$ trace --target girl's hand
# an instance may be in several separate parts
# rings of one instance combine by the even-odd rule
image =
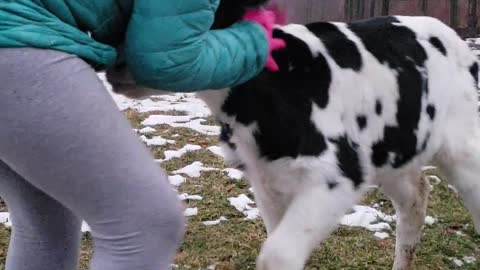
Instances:
[[[265,67],[267,69],[271,71],[277,71],[280,69],[271,54],[273,51],[282,49],[286,47],[285,42],[281,39],[273,38],[273,29],[275,24],[285,22],[285,18],[281,16],[281,14],[273,10],[265,10],[267,11],[260,10],[256,10],[248,11],[245,15],[243,19],[245,21],[251,21],[260,24],[264,29],[266,33],[269,46],[269,53]]]

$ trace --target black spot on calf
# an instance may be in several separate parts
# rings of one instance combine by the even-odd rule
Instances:
[[[336,188],[339,184],[338,182],[330,181],[327,182],[328,188],[330,190],[332,190]]]
[[[324,44],[327,48],[328,52],[339,66],[343,68],[349,68],[356,71],[360,70],[362,66],[362,60],[361,55],[355,43],[349,39],[348,39],[346,35],[337,28],[334,24],[326,22],[320,22],[316,23],[308,24],[307,28],[319,38]]]
[[[429,104],[426,108],[426,111],[428,115],[431,120],[434,120],[436,112],[436,109],[434,105],[433,104]]]
[[[227,144],[230,148],[234,150],[236,149],[236,145],[231,141],[231,138],[233,134],[233,130],[231,128],[229,124],[224,123],[220,123],[221,127],[220,140],[221,141]]]
[[[441,42],[439,38],[435,37],[431,37],[429,40],[429,42],[445,56],[447,56],[447,51],[445,47],[442,42]]]
[[[363,174],[357,150],[348,140],[346,136],[342,136],[341,138],[329,140],[337,144],[337,150],[336,154],[340,169],[345,177],[350,179],[353,183],[356,188],[363,182]]]
[[[231,129],[230,125],[222,122],[223,123],[220,123],[221,128],[220,139],[221,141],[225,142],[229,142],[233,133],[232,129]]]
[[[380,100],[376,100],[375,106],[375,110],[376,114],[380,116],[381,115],[383,111],[383,107],[381,102]]]
[[[477,87],[479,80],[479,66],[477,62],[475,62],[470,68],[469,70],[474,79],[474,80],[476,84],[475,86]]]
[[[364,115],[359,115],[356,120],[360,130],[362,131],[363,130],[367,127],[367,117]]]

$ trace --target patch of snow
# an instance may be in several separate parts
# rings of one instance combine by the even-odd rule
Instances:
[[[228,198],[230,205],[231,205],[244,214],[247,217],[244,219],[252,220],[257,219],[260,215],[259,211],[258,209],[251,206],[249,205],[254,204],[256,203],[253,201],[244,194],[242,194],[237,197],[232,197]]]
[[[187,217],[194,216],[198,214],[198,208],[196,207],[194,208],[186,208],[183,213],[185,217]]]
[[[430,216],[426,216],[425,219],[425,224],[430,226],[434,224],[436,220],[432,217]]]
[[[163,115],[150,115],[149,117],[140,123],[145,126],[165,125],[163,124],[170,125],[177,123],[184,123],[188,122],[193,118],[195,117],[191,116],[183,116]]]
[[[251,187],[247,190],[249,190],[249,192],[254,193],[254,191],[253,187]]]
[[[434,170],[438,167],[432,166],[424,166],[422,169],[423,171]]]
[[[152,97],[140,100],[127,98],[126,96],[116,94],[111,91],[111,86],[105,79],[104,73],[99,74],[99,76],[104,83],[115,102],[118,108],[122,111],[129,109],[137,110],[142,113],[157,111],[180,111],[195,117],[208,117],[212,113],[203,101],[199,99],[193,94],[174,93],[165,95],[153,96]]]
[[[251,208],[253,209],[248,209],[243,212],[244,215],[246,216],[245,219],[250,220],[254,220],[260,217],[260,213],[258,209],[256,208]]]
[[[389,238],[389,234],[385,232],[375,232],[374,237],[376,237],[378,239],[383,240]]]
[[[449,189],[455,193],[458,193],[458,191],[454,186],[449,184],[448,187]]]
[[[215,154],[216,155],[220,156],[220,157],[224,158],[226,157],[224,151],[223,153],[223,149],[219,146],[210,146],[212,147],[208,147],[207,150],[208,150]]]
[[[243,177],[243,172],[239,170],[231,168],[228,168],[223,170],[225,172],[227,172],[228,176],[233,179],[238,180],[242,179]]]
[[[207,270],[216,270],[217,266],[217,264],[214,264],[209,266],[208,265]]]
[[[457,231],[454,233],[458,236],[462,236],[462,237],[467,235],[461,231]]]
[[[160,136],[156,136],[150,139],[143,135],[140,138],[140,140],[144,141],[148,146],[161,146],[167,144],[175,144],[175,142],[174,140],[170,140],[164,139]]]
[[[175,175],[171,176],[168,176],[168,179],[171,185],[178,187],[184,183],[186,182],[185,177],[184,177],[180,175]]]
[[[198,195],[190,195],[186,193],[184,193],[179,195],[178,194],[178,198],[182,201],[189,200],[202,200],[203,198],[202,196]]]
[[[175,127],[179,127],[188,128],[203,134],[207,135],[216,136],[220,135],[221,128],[219,126],[203,125],[202,123],[206,121],[205,119],[196,119],[189,122],[183,123],[174,123],[170,124],[170,126]]]
[[[227,218],[223,216],[219,217],[221,218],[215,220],[207,221],[202,222],[202,224],[207,225],[205,226],[210,226],[217,225],[225,221],[227,221]]]
[[[463,260],[466,264],[471,264],[475,262],[476,262],[476,258],[472,256],[465,256],[464,255]]]
[[[392,229],[389,223],[383,222],[378,222],[380,223],[370,224],[366,227],[365,228],[370,231],[374,232],[391,231]]]
[[[385,220],[385,221],[390,223],[395,222],[397,221],[397,217],[395,213],[394,215],[391,216],[387,215],[386,216],[384,220]]]
[[[464,262],[458,259],[454,259],[452,260],[455,265],[459,267],[463,266],[464,263],[462,263]]]
[[[176,138],[180,136],[179,134],[175,134],[171,136],[174,138]]]
[[[138,131],[142,134],[147,134],[151,133],[156,132],[156,129],[153,128],[148,126],[148,127],[143,128]]]
[[[165,158],[166,159],[159,160],[157,161],[161,162],[170,160],[174,158],[179,158],[188,152],[192,152],[195,151],[200,150],[203,148],[202,147],[198,145],[194,145],[188,144],[178,150],[168,150],[164,152]]]
[[[11,227],[10,215],[9,212],[0,212],[0,224],[2,224],[7,227]]]
[[[220,127],[216,126],[206,125],[201,124],[207,120],[203,119],[192,119],[196,117],[192,115],[181,116],[161,115],[150,115],[148,118],[141,122],[142,125],[149,126],[161,125],[165,124],[173,127],[182,128],[188,128],[203,134],[208,135],[220,135]]]
[[[186,94],[182,93],[175,93],[177,94],[165,95],[159,96],[158,100],[154,101],[150,100],[144,102],[140,108],[140,112],[156,111],[160,110],[165,111],[181,111],[186,113],[195,117],[207,117],[211,115],[211,112],[204,102],[198,98],[197,98],[195,94],[191,93]],[[154,99],[156,97],[151,97]]]
[[[368,230],[378,232],[380,231],[391,230],[390,226],[387,222],[391,222],[396,219],[394,216],[390,216],[385,214],[378,210],[368,206],[363,206],[357,205],[353,207],[353,213],[346,215],[341,219],[340,223],[345,226],[354,227],[362,227]],[[380,222],[384,220],[386,222]]]
[[[197,161],[193,163],[173,172],[175,174],[185,174],[192,178],[197,178],[201,176],[201,172],[206,171],[210,171],[219,170],[215,168],[204,167],[203,164],[203,163]]]
[[[441,180],[438,176],[434,175],[429,175],[428,178],[430,181],[431,183],[432,181],[436,184],[438,184],[442,181]]]
[[[460,267],[466,264],[471,264],[475,262],[476,262],[476,258],[472,256],[465,256],[461,259],[455,258],[450,258],[451,261],[458,267]]]
[[[251,204],[255,204],[255,202],[253,201],[244,194],[242,194],[237,197],[232,197],[228,198],[229,201],[232,206],[239,211],[242,212],[247,209],[247,207]]]
[[[81,228],[81,232],[90,232],[91,230],[90,226],[84,221],[82,221]]]

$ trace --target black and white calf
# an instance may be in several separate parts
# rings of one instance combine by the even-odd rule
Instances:
[[[428,181],[422,175],[422,166],[432,164],[438,166],[458,190],[473,218],[478,232],[480,232],[480,130],[477,109],[477,90],[479,67],[475,56],[464,42],[452,29],[434,18],[394,16],[372,19],[348,24],[325,22],[302,25],[293,24],[279,27],[274,32],[275,37],[284,39],[288,48],[273,54],[281,70],[276,73],[265,71],[246,83],[230,90],[200,92],[198,96],[206,102],[222,125],[221,141],[229,157],[228,162],[243,169],[255,192],[255,197],[269,235],[258,259],[257,270],[301,270],[311,253],[336,227],[340,219],[361,197],[369,185],[376,185],[392,199],[397,215],[397,237],[394,270],[412,269],[416,245],[420,238],[425,215],[429,191]],[[255,5],[266,0],[230,0],[221,2],[214,28],[223,28],[239,20],[244,13],[244,5]],[[139,97],[138,90],[123,70],[106,72],[110,82],[116,81],[115,92]],[[155,90],[141,89],[145,95],[159,93]]]
[[[249,181],[254,188],[256,200],[268,232],[268,237],[259,256],[257,270],[301,270],[313,249],[334,230],[340,219],[361,197],[368,185],[376,185],[393,200],[397,215],[397,237],[394,269],[403,270],[412,268],[416,245],[420,238],[429,192],[428,182],[422,175],[422,166],[431,164],[438,165],[459,191],[476,224],[477,231],[480,231],[480,133],[477,103],[478,64],[476,58],[464,41],[450,28],[434,18],[393,16],[377,18],[348,24],[325,22],[302,25],[294,24],[278,27],[273,36],[286,40],[287,48],[273,54],[280,67],[280,72],[274,73],[265,71],[252,80],[229,91],[207,91],[199,94],[222,124],[222,140],[225,149],[230,152],[231,162],[243,168]]]

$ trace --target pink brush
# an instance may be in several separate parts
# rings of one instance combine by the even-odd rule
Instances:
[[[274,72],[279,71],[279,67],[272,56],[273,51],[285,48],[286,46],[285,42],[281,39],[273,38],[273,29],[275,24],[282,24],[286,23],[286,13],[280,10],[280,9],[277,5],[273,5],[263,10],[252,10],[247,12],[243,18],[243,20],[247,21],[251,21],[255,22],[259,24],[264,28],[266,33],[269,46],[269,53],[265,67],[267,69]]]

